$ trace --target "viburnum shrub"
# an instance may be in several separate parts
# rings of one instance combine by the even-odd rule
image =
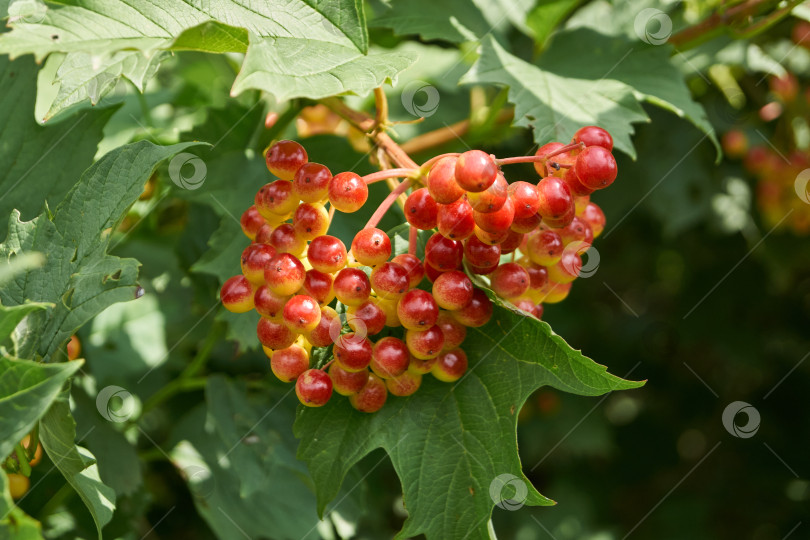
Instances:
[[[264,152],[268,171],[277,178],[261,187],[239,221],[245,236],[252,241],[241,254],[242,273],[227,280],[220,291],[223,305],[233,313],[259,312],[257,335],[275,376],[285,382],[294,382],[296,395],[304,406],[325,406],[334,392],[347,396],[352,407],[363,412],[376,412],[384,406],[388,395],[408,396],[418,391],[424,374],[450,384],[462,378],[470,365],[463,347],[467,327],[481,327],[490,321],[494,308],[485,288],[528,316],[540,319],[545,305],[564,301],[582,268],[582,256],[605,227],[605,214],[590,197],[593,192],[610,186],[618,176],[611,134],[598,126],[584,126],[566,143],[549,143],[540,147],[534,155],[500,158],[480,150],[438,155],[419,165],[401,152],[401,166],[361,176],[349,170],[333,174],[326,165],[309,161],[305,148],[295,141],[280,140]],[[338,238],[327,233],[334,218],[361,209],[368,199],[369,183],[401,178],[348,247]],[[403,208],[409,228],[408,251],[392,257],[392,239],[376,225],[397,199],[407,193]],[[511,164],[533,162],[539,181],[507,181],[506,166]],[[333,358],[324,362],[313,361],[312,349],[330,346]],[[418,256],[419,233],[428,235],[422,256]]]

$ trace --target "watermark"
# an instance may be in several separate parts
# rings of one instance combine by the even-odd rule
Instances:
[[[351,344],[358,344],[367,338],[368,334],[367,327],[364,320],[351,314],[342,313],[330,322],[329,333],[332,342],[344,346]],[[352,334],[342,334],[342,330],[347,324],[352,330]]]
[[[47,6],[39,0],[18,0],[8,6],[9,23],[19,23],[36,24],[40,23],[45,19],[47,12]]]
[[[759,411],[750,404],[742,401],[734,401],[725,408],[722,414],[722,423],[726,430],[732,435],[739,438],[751,438],[756,434],[760,426],[761,417]],[[747,422],[743,425],[738,425],[735,421],[737,417],[741,412],[747,416]]]
[[[190,465],[181,469],[181,473],[190,489],[193,496],[199,500],[207,499],[214,491],[215,487],[215,482],[211,471],[207,468],[195,465]]]
[[[492,480],[489,489],[490,496],[495,506],[508,511],[516,511],[523,507],[528,496],[528,489],[524,480],[510,473],[505,473],[499,475]],[[507,490],[506,495],[504,491],[507,487],[512,488]]]
[[[673,26],[671,18],[661,10],[654,8],[647,8],[639,12],[634,21],[634,28],[635,32],[640,39],[648,44],[657,45],[665,43],[671,35]]]
[[[203,160],[193,154],[184,152],[177,155],[171,160],[168,169],[169,176],[174,184],[181,188],[189,190],[196,190],[202,186],[206,178],[207,172],[207,168]],[[189,167],[193,169],[193,173],[189,174]]]
[[[440,99],[439,91],[433,86],[426,82],[418,80],[413,80],[404,87],[401,97],[402,106],[412,115],[418,117],[428,117],[434,114],[438,107]],[[424,94],[424,102],[417,103],[417,95]]]
[[[794,183],[794,188],[797,195],[805,204],[810,204],[810,191],[808,191],[808,184],[810,184],[810,168],[803,170],[798,174]]]
[[[600,257],[599,253],[590,243],[582,241],[573,241],[566,246],[562,254],[561,263],[563,267],[568,274],[582,278],[587,278],[593,276],[599,268],[600,261]],[[582,263],[582,254],[587,254],[586,262]]]
[[[127,390],[119,386],[112,385],[104,388],[98,393],[96,400],[97,409],[101,416],[108,421],[116,423],[121,423],[130,419],[136,413],[136,400]]]

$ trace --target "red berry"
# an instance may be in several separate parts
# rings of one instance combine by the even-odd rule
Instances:
[[[278,253],[289,253],[296,256],[300,255],[306,247],[306,240],[298,234],[292,224],[288,223],[283,223],[274,228],[269,238],[269,244],[273,246]]]
[[[460,347],[443,353],[439,356],[431,371],[432,374],[439,380],[445,382],[454,382],[461,378],[466,371],[468,366],[468,360],[466,354]]]
[[[478,267],[489,267],[498,264],[500,260],[501,248],[498,244],[492,245],[483,242],[474,236],[468,239],[464,245],[464,256],[470,265]]]
[[[78,358],[81,352],[81,343],[78,337],[74,333],[71,337],[66,346],[66,350],[67,356],[69,361],[75,360]],[[34,465],[33,461],[31,464]]]
[[[262,345],[272,350],[277,350],[286,348],[290,346],[294,343],[297,336],[293,331],[282,322],[276,322],[266,318],[261,318],[257,326],[257,335],[259,340]]]
[[[314,269],[324,273],[331,274],[339,271],[346,265],[347,257],[347,251],[342,241],[333,236],[323,235],[312,240],[309,245],[307,251],[307,257],[310,264]]]
[[[556,152],[565,145],[558,142],[552,142],[544,145],[535,152],[535,156],[547,158],[546,160],[534,163],[535,169],[541,177],[545,177],[547,174],[545,166],[548,162],[573,165],[575,158],[575,151],[570,151],[555,155],[550,158],[546,157],[555,152]],[[553,173],[554,169],[550,167],[549,173]]]
[[[343,304],[348,306],[355,305],[360,305],[368,299],[371,291],[371,286],[368,278],[364,272],[357,268],[343,268],[336,276],[333,285],[334,292],[338,300]]]
[[[566,213],[562,216],[558,218],[548,218],[544,217],[543,224],[551,228],[562,228],[566,226],[571,223],[575,216],[575,207],[573,204]]]
[[[467,199],[474,210],[481,213],[487,213],[497,211],[502,207],[508,196],[508,185],[502,174],[498,174],[494,183],[484,191],[475,193],[471,192],[467,194]]]
[[[569,186],[561,179],[557,177],[548,177],[541,180],[537,185],[540,205],[537,212],[545,219],[558,219],[563,217],[574,208],[574,201]]]
[[[318,369],[309,369],[300,375],[296,381],[295,389],[297,397],[302,404],[309,407],[320,407],[327,403],[331,397],[332,393],[332,380],[326,372]]]
[[[305,278],[305,270],[303,265],[298,258],[288,253],[279,253],[269,261],[268,265],[265,269],[265,281],[268,287],[275,293],[282,296],[285,296],[293,294],[300,289],[304,282]]]
[[[539,226],[542,221],[542,217],[538,212],[527,218],[515,218],[510,228],[510,234],[512,232],[524,234],[534,231]]]
[[[406,330],[405,339],[408,349],[413,356],[420,359],[429,359],[438,356],[441,351],[444,344],[444,337],[440,328],[437,324],[426,330]]]
[[[352,407],[361,412],[372,413],[381,409],[385,403],[387,396],[387,390],[384,381],[373,373],[369,375],[366,383],[360,391],[350,396],[349,400]]]
[[[297,236],[307,241],[314,239],[325,234],[329,227],[329,220],[328,213],[323,204],[317,203],[302,203],[296,209],[293,216],[293,226]]]
[[[283,311],[283,316],[285,324],[292,330],[298,333],[302,333],[311,331],[319,324],[321,309],[317,301],[312,297],[305,295],[294,295],[285,305]]]
[[[391,394],[400,397],[408,396],[413,394],[420,388],[422,376],[420,374],[407,371],[400,375],[386,380],[385,383],[388,390]]]
[[[432,367],[435,363],[437,359],[436,357],[427,359],[420,359],[416,358],[412,355],[410,355],[410,361],[408,367],[407,372],[418,375],[422,375],[430,372]]]
[[[303,347],[296,345],[274,351],[270,359],[270,364],[273,374],[279,379],[284,382],[290,382],[296,379],[309,368],[309,356],[307,352]]]
[[[329,376],[332,380],[334,391],[343,396],[350,396],[360,391],[369,379],[369,372],[366,370],[355,372],[350,372],[343,369],[337,364],[333,363],[328,369]]]
[[[243,252],[241,258],[241,264],[242,272],[249,281],[254,284],[262,284],[264,281],[264,268],[276,254],[276,250],[272,246],[264,244],[250,244]]]
[[[365,228],[356,234],[352,242],[351,251],[356,260],[362,265],[371,266],[375,266],[387,261],[391,254],[392,249],[390,240],[386,233],[379,229],[375,228]]]
[[[404,206],[404,214],[409,224],[421,230],[429,230],[435,228],[437,224],[438,209],[438,205],[426,188],[420,188],[412,192],[407,199]]]
[[[298,199],[292,192],[292,183],[286,180],[277,180],[263,186],[256,194],[255,199],[255,205],[259,213],[266,219],[273,219],[279,216],[285,216],[294,210],[298,204]]]
[[[502,207],[495,211],[486,213],[474,212],[474,218],[475,224],[483,230],[490,233],[496,234],[508,231],[513,221],[515,214],[514,205],[511,199],[507,198]]]
[[[316,163],[310,162],[301,166],[296,173],[292,181],[293,191],[296,197],[305,202],[312,203],[319,202],[327,199],[328,195],[329,184],[332,178],[331,172],[326,166]]]
[[[543,266],[553,265],[560,260],[564,247],[563,243],[558,233],[548,230],[543,230],[535,234],[528,237],[527,248],[527,254],[533,263]]]
[[[459,346],[464,340],[466,336],[466,326],[454,318],[449,312],[441,311],[437,320],[437,325],[442,331],[445,341],[443,346],[443,350],[448,350]]]
[[[574,135],[573,142],[579,142],[584,143],[586,147],[595,146],[599,146],[611,151],[613,148],[613,140],[611,135],[605,130],[596,126],[586,126],[579,129]]]
[[[508,235],[506,239],[500,244],[501,254],[508,254],[514,252],[521,244],[525,235],[523,233],[510,230]]]
[[[325,347],[333,344],[332,331],[333,324],[339,327],[335,329],[339,331],[340,320],[336,311],[330,307],[326,306],[321,308],[321,316],[318,325],[306,335],[308,341],[315,347]]]
[[[525,268],[513,262],[500,265],[490,276],[492,290],[497,294],[503,298],[508,299],[519,297],[525,293],[529,286],[530,278],[528,273]]]
[[[425,274],[425,270],[420,260],[415,255],[407,254],[408,253],[395,256],[392,260],[392,262],[399,264],[408,271],[409,288],[414,288],[420,283]]]
[[[452,270],[439,275],[434,284],[432,293],[436,303],[441,308],[449,310],[457,310],[466,306],[472,299],[473,289],[473,285],[471,281],[462,271]]]
[[[229,311],[236,313],[244,313],[254,309],[254,302],[253,297],[255,293],[255,288],[245,276],[240,275],[229,278],[223,285],[221,289],[220,296],[224,307]]]
[[[475,226],[475,222],[473,218],[473,210],[470,204],[463,197],[453,203],[445,205],[439,205],[437,220],[437,226],[440,233],[447,238],[455,240],[463,240],[469,237],[473,234]]]
[[[548,271],[546,267],[538,265],[529,260],[523,259],[523,265],[529,276],[529,289],[534,290],[539,290],[547,284],[548,280]]]
[[[480,150],[471,150],[461,154],[457,159],[454,172],[456,181],[461,188],[469,192],[482,192],[491,186],[496,179],[498,172],[498,168],[492,157]]]
[[[423,266],[424,272],[425,270],[425,275],[430,282],[434,283],[437,278],[444,272],[435,268],[426,262],[425,262]]]
[[[363,335],[374,335],[382,331],[386,324],[387,317],[382,308],[375,302],[369,300],[358,306],[348,306],[347,311],[347,324],[357,333]]]
[[[364,205],[368,198],[368,187],[361,177],[355,173],[351,172],[343,172],[334,176],[329,183],[329,187],[328,191],[330,203],[338,210],[342,212],[351,213],[357,211]]]
[[[498,264],[485,267],[470,266],[469,269],[473,274],[482,275],[487,275],[492,273],[498,266]]]
[[[585,208],[581,217],[591,228],[594,238],[598,237],[602,232],[605,226],[606,218],[600,207],[591,201]]]
[[[582,265],[581,256],[575,251],[569,250],[565,250],[560,261],[553,265],[548,267],[548,275],[549,279],[556,283],[565,284],[574,281],[579,275]]]
[[[584,149],[577,158],[575,165],[575,172],[581,183],[585,186],[592,189],[601,189],[606,187],[613,183],[617,175],[617,167],[615,159],[610,151],[600,146],[591,146]]]
[[[453,317],[458,321],[467,326],[472,327],[480,327],[487,323],[491,318],[493,311],[492,303],[482,290],[476,288],[473,293],[473,297],[470,303],[462,309],[451,312]]]
[[[371,287],[376,292],[378,297],[384,299],[398,299],[409,289],[409,278],[407,270],[398,264],[391,262],[385,262],[373,268],[370,278]]]
[[[460,242],[446,238],[439,233],[435,233],[428,239],[425,249],[425,261],[436,269],[443,271],[460,268],[463,256],[463,246]]]
[[[339,336],[335,341],[334,348],[334,355],[336,360],[342,368],[350,372],[354,372],[366,369],[370,364],[372,353],[372,344],[366,337],[356,333],[350,332]]]
[[[386,379],[398,376],[405,372],[408,367],[410,356],[407,347],[403,341],[394,337],[385,337],[378,341],[373,347],[372,358],[370,365],[372,371],[381,378]]]
[[[327,304],[335,297],[332,288],[333,279],[332,275],[313,269],[306,271],[304,283],[301,288],[300,292],[313,298],[321,305]]]
[[[455,169],[457,158],[449,156],[441,159],[434,164],[428,174],[426,184],[430,194],[437,203],[445,204],[449,204],[456,201],[464,194],[464,190],[460,187],[455,178]]]
[[[594,236],[591,228],[586,221],[578,217],[574,217],[570,223],[557,231],[566,246],[574,242],[580,242],[588,245],[592,244]]]
[[[514,218],[527,218],[531,217],[537,213],[540,204],[538,190],[536,186],[527,182],[519,181],[509,185],[508,194],[514,205]]]
[[[557,303],[565,299],[569,293],[572,285],[572,283],[559,283],[549,280],[547,284],[542,288],[538,296],[541,302],[548,303]]]
[[[290,297],[278,295],[271,291],[266,285],[262,285],[256,291],[254,297],[255,310],[263,317],[279,322],[281,319],[284,306]]]
[[[242,215],[240,220],[240,224],[244,233],[249,239],[254,240],[259,230],[266,222],[254,205],[248,208]]]
[[[403,295],[397,305],[397,314],[402,326],[407,329],[422,330],[430,328],[435,324],[439,312],[437,304],[430,292],[419,289],[412,289]]]
[[[267,167],[271,173],[284,180],[292,180],[298,169],[308,161],[308,157],[306,151],[299,143],[288,140],[281,140],[269,147],[265,155]]]
[[[482,229],[476,224],[475,232],[475,236],[481,241],[489,245],[494,245],[499,244],[506,240],[509,235],[510,229],[503,230],[496,233],[489,232]]]

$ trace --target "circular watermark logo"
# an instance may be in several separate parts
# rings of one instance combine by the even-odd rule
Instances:
[[[528,489],[526,483],[521,478],[509,473],[505,473],[499,475],[492,480],[489,489],[490,496],[495,506],[505,510],[513,511],[518,510],[523,507],[528,496]]]
[[[108,421],[118,423],[125,422],[135,414],[136,410],[136,402],[134,397],[125,389],[119,386],[110,385],[104,388],[98,393],[96,400],[97,409],[101,416]]]
[[[797,195],[805,204],[810,204],[810,191],[808,191],[808,184],[810,184],[810,168],[803,170],[798,174],[794,183],[794,188]]]
[[[368,335],[366,323],[363,320],[355,316],[346,313],[342,313],[330,322],[329,333],[331,339],[333,343],[353,344],[363,341]],[[352,334],[342,334],[342,330],[347,324],[352,330]]]
[[[401,101],[405,109],[412,115],[418,117],[428,117],[434,114],[438,107],[440,99],[439,91],[433,86],[426,82],[418,80],[414,80],[407,84],[403,90],[401,97]],[[417,96],[420,95],[420,103],[417,103]],[[421,94],[424,94],[424,100],[422,103]]]
[[[44,3],[38,0],[17,0],[8,6],[9,23],[21,23],[36,24],[40,23],[45,19],[48,8]]]
[[[575,241],[568,244],[565,248],[561,259],[561,263],[566,272],[577,277],[586,278],[593,276],[598,269],[600,262],[600,257],[599,253],[590,243],[582,241]],[[583,263],[581,258],[584,253],[587,261]]]
[[[659,45],[665,43],[671,35],[673,26],[671,18],[667,14],[660,10],[655,8],[647,8],[639,12],[634,21],[634,28],[635,32],[640,39],[648,44]]]
[[[207,167],[202,159],[192,154],[183,152],[177,155],[171,160],[168,169],[169,175],[173,183],[179,187],[189,190],[195,190],[201,187],[206,179],[207,171]],[[193,169],[193,173],[189,174],[189,167]]]
[[[751,438],[756,434],[760,426],[761,417],[759,411],[750,404],[742,401],[734,401],[725,408],[722,414],[722,423],[726,430],[732,435],[739,438]],[[741,412],[747,416],[747,422],[743,425],[738,425],[735,421],[737,417]]]

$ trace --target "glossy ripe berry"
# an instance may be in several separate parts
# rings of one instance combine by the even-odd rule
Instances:
[[[519,297],[525,293],[529,287],[530,281],[530,277],[525,268],[518,264],[510,261],[509,263],[501,264],[490,276],[492,290],[497,294],[503,298],[508,299]]]
[[[558,219],[564,217],[570,210],[574,208],[574,201],[569,186],[561,179],[557,177],[548,177],[541,180],[537,185],[540,204],[537,212],[545,219]]]
[[[605,130],[596,126],[585,126],[576,131],[573,138],[573,142],[582,142],[586,147],[593,146],[600,146],[612,152],[613,147],[613,140],[611,135]]]
[[[328,369],[328,373],[332,381],[334,391],[343,396],[350,396],[360,391],[368,380],[369,376],[368,370],[364,370],[356,372],[350,372],[343,369],[337,364],[333,363]]]
[[[268,148],[265,155],[267,167],[271,173],[284,180],[292,180],[298,169],[308,161],[308,157],[304,148],[298,142],[287,140],[280,140]]]
[[[569,165],[573,165],[576,158],[577,150],[572,150],[547,157],[556,152],[565,145],[558,142],[552,142],[544,145],[535,152],[535,156],[547,158],[542,161],[534,163],[535,170],[542,177],[546,177],[546,164],[549,164],[548,169],[548,174],[554,174],[556,169],[551,166],[550,163],[555,163]]]
[[[303,265],[298,258],[288,253],[279,253],[269,261],[268,265],[265,269],[265,281],[268,287],[275,293],[282,296],[287,296],[293,294],[300,289],[304,282],[305,278],[305,270]]]
[[[579,275],[582,265],[581,256],[574,251],[565,250],[560,261],[554,265],[547,267],[548,277],[551,281],[563,284],[569,283],[575,280]]]
[[[304,282],[299,293],[307,295],[315,299],[318,304],[323,305],[328,304],[335,296],[332,288],[333,280],[332,275],[317,270],[313,268],[306,272]]]
[[[74,333],[71,337],[67,344],[66,348],[67,356],[69,361],[76,360],[81,353],[81,343],[78,337]]]
[[[224,307],[229,311],[235,313],[244,313],[254,309],[254,304],[253,297],[255,293],[255,288],[244,275],[240,275],[229,278],[223,285],[221,289],[220,296]]]
[[[591,189],[602,189],[612,184],[617,175],[617,167],[615,159],[610,151],[600,146],[590,146],[581,152],[577,158],[575,165],[575,170],[580,182],[585,186]]]
[[[306,335],[309,342],[316,347],[325,347],[333,344],[332,331],[333,320],[335,325],[340,325],[340,321],[339,316],[333,308],[326,306],[321,308],[321,316],[318,325]]]
[[[309,162],[301,166],[296,173],[292,181],[293,192],[296,197],[304,202],[311,203],[319,202],[328,199],[329,184],[332,178],[330,170],[325,166],[317,163]]]
[[[477,225],[474,233],[477,238],[483,242],[489,245],[494,245],[502,243],[509,236],[510,228],[496,233],[485,231]]]
[[[254,303],[256,311],[263,317],[279,322],[282,320],[282,315],[284,306],[287,302],[290,296],[284,296],[278,295],[265,285],[261,285],[256,291],[254,295]]]
[[[392,262],[399,264],[408,271],[409,288],[414,288],[419,284],[424,276],[425,272],[422,262],[415,255],[407,254],[408,253],[395,256],[392,260]]]
[[[542,216],[538,213],[536,213],[526,218],[521,218],[515,217],[509,231],[524,234],[534,231],[539,226],[542,221]]]
[[[307,352],[303,347],[296,345],[274,351],[270,359],[271,370],[276,377],[284,382],[290,382],[296,379],[309,368],[309,356]]]
[[[492,273],[498,266],[497,262],[496,264],[486,267],[469,266],[469,270],[473,273],[479,275],[487,275]]]
[[[443,309],[452,310],[460,309],[467,305],[472,299],[473,289],[473,285],[470,279],[462,271],[452,270],[439,275],[434,283],[432,294],[435,299],[436,304]]]
[[[522,243],[525,234],[520,232],[515,232],[514,230],[510,230],[508,235],[506,239],[500,244],[501,254],[508,254],[514,252]]]
[[[527,254],[533,263],[543,266],[549,266],[555,264],[561,258],[564,247],[562,240],[558,233],[550,230],[541,230],[536,234],[529,236],[527,243]]]
[[[248,208],[242,215],[240,220],[240,224],[244,233],[249,239],[254,240],[259,230],[266,222],[254,205]]]
[[[385,380],[386,387],[391,394],[400,397],[408,396],[413,394],[420,388],[422,377],[420,374],[407,371],[396,377]]]
[[[390,239],[384,231],[376,228],[365,228],[358,232],[353,239],[351,247],[351,251],[356,260],[362,265],[371,266],[375,266],[387,261],[391,254],[392,249]]]
[[[473,293],[473,297],[470,303],[462,309],[456,311],[450,312],[455,319],[461,323],[469,327],[479,327],[489,322],[493,312],[493,308],[492,303],[482,290],[476,288]]]
[[[471,150],[461,154],[457,159],[455,166],[454,174],[456,181],[461,188],[469,192],[481,192],[487,189],[495,182],[498,172],[498,168],[492,157],[480,150]]]
[[[397,305],[397,314],[401,324],[407,329],[420,330],[424,330],[432,327],[436,322],[438,316],[439,310],[438,306],[432,294],[420,289],[412,289],[403,295]]]
[[[349,213],[357,211],[364,205],[368,198],[368,187],[362,178],[354,172],[343,172],[334,176],[330,182],[328,191],[329,197],[329,202],[338,210],[342,212]]]
[[[508,196],[508,185],[502,174],[498,174],[494,183],[484,191],[475,193],[473,192],[467,193],[467,199],[474,210],[481,213],[487,213],[499,210],[505,202]]]
[[[302,203],[296,209],[293,216],[293,226],[297,236],[307,241],[312,240],[320,236],[325,235],[329,227],[329,221],[328,212],[322,203]]]
[[[529,259],[525,259],[520,262],[527,272],[529,276],[529,289],[538,290],[545,286],[548,281],[548,271],[546,267],[535,264]]]
[[[511,198],[507,198],[502,207],[496,211],[486,213],[474,212],[474,218],[475,224],[483,230],[490,233],[497,234],[508,231],[513,221],[515,214],[514,205]]]
[[[377,294],[379,298],[392,300],[400,298],[409,289],[409,279],[407,270],[398,264],[391,262],[385,262],[373,268],[370,278],[371,287]]]
[[[336,298],[343,304],[349,306],[359,305],[365,302],[369,298],[371,291],[371,287],[369,279],[363,271],[357,268],[344,268],[338,272],[333,283],[333,287]]]
[[[468,360],[466,354],[462,349],[457,348],[445,352],[440,355],[432,368],[431,373],[439,380],[445,382],[454,382],[460,379],[466,371],[468,366]]]
[[[594,238],[592,229],[590,227],[584,220],[578,217],[574,217],[570,223],[557,231],[565,245],[571,244],[573,242],[583,243],[588,245],[592,244]]]
[[[500,245],[491,245],[483,242],[474,236],[468,239],[464,245],[464,257],[470,265],[483,268],[498,264],[500,260],[501,250]]]
[[[297,233],[292,224],[288,223],[283,223],[274,228],[269,238],[269,244],[273,246],[278,253],[288,253],[297,257],[301,255],[306,247],[306,240]]]
[[[385,403],[387,396],[387,390],[384,381],[376,375],[370,373],[366,383],[360,391],[350,396],[349,401],[353,408],[361,412],[372,413],[381,409]]]
[[[593,202],[589,202],[583,212],[581,217],[591,228],[594,238],[598,237],[604,229],[606,221],[606,218],[603,212],[599,206]]]
[[[332,274],[337,272],[345,266],[347,261],[347,251],[342,241],[334,236],[324,235],[316,238],[311,241],[307,249],[307,256],[309,263],[314,269],[328,274]]]
[[[399,376],[407,370],[409,364],[410,356],[406,344],[401,340],[395,337],[385,337],[378,341],[373,347],[372,358],[370,365],[372,372],[381,378],[386,379]]]
[[[295,388],[297,397],[302,404],[309,407],[320,407],[327,403],[331,397],[333,388],[331,379],[327,373],[322,370],[316,369],[308,369],[297,378]]]
[[[514,216],[517,218],[528,218],[536,214],[540,205],[538,190],[536,186],[527,182],[519,181],[509,185],[508,192],[509,196],[513,203],[514,209]]]
[[[245,249],[242,254],[240,262],[243,274],[252,284],[262,284],[264,281],[264,268],[276,254],[275,248],[270,245],[264,244],[250,244]]]
[[[445,341],[443,346],[443,350],[448,350],[460,346],[466,337],[467,327],[457,320],[447,311],[441,311],[437,320],[437,325],[442,331]]]
[[[443,236],[439,233],[435,233],[428,239],[425,249],[425,261],[431,266],[438,270],[443,271],[460,268],[463,256],[463,246],[461,242],[449,239]]]
[[[558,173],[562,179],[568,186],[571,192],[574,197],[588,196],[594,192],[594,190],[583,185],[577,176],[575,168],[571,167],[572,168],[565,169],[564,172]]]
[[[312,330],[317,326],[320,319],[321,308],[316,300],[309,296],[300,294],[292,297],[285,305],[283,309],[283,318],[288,327],[295,332],[300,333],[308,332]]]
[[[448,238],[455,240],[463,240],[469,237],[473,234],[475,226],[475,222],[473,218],[473,210],[466,199],[462,198],[453,203],[445,205],[439,205],[439,209],[437,219],[437,226],[440,234]]]
[[[459,199],[464,193],[464,189],[457,183],[454,175],[457,158],[451,156],[447,156],[437,161],[432,167],[429,173],[426,181],[427,189],[434,200],[438,203],[445,204],[449,204]]]
[[[334,355],[336,360],[342,368],[350,372],[354,372],[366,369],[370,364],[372,353],[372,343],[364,336],[354,332],[350,332],[339,336],[335,341],[334,348]]]
[[[276,227],[276,225],[271,225],[265,221],[265,224],[260,227],[256,234],[254,241],[256,243],[266,244],[270,245],[272,241],[270,241],[272,233]]]
[[[571,282],[567,283],[557,283],[549,280],[547,284],[542,288],[538,297],[540,302],[552,304],[560,302],[566,298],[570,291],[572,284]]]
[[[414,374],[424,375],[422,374],[430,373],[432,367],[436,361],[436,357],[428,359],[419,359],[410,354],[410,360],[407,371]]]
[[[437,324],[426,330],[406,330],[405,337],[405,341],[408,349],[413,356],[419,359],[429,359],[438,356],[441,351],[444,344],[444,337],[440,328]]]
[[[347,317],[347,323],[353,331],[359,334],[374,335],[382,331],[386,324],[387,317],[382,308],[374,301],[369,300],[358,306],[348,306],[346,311]]]
[[[282,322],[276,322],[265,318],[261,318],[257,326],[257,335],[260,342],[263,346],[274,351],[286,348],[290,346],[294,343],[297,336],[289,327]]]
[[[438,277],[444,271],[436,269],[432,266],[426,262],[425,262],[423,266],[425,272],[425,276],[426,276],[430,283],[434,283]]]
[[[299,202],[296,196],[292,192],[292,186],[291,182],[284,180],[278,180],[269,183],[260,188],[255,197],[255,205],[259,213],[266,219],[272,219],[277,216],[284,216],[294,211]]]
[[[411,226],[421,230],[430,230],[436,228],[438,212],[438,205],[429,192],[427,188],[420,188],[413,191],[406,200],[404,207],[404,212],[406,219]]]
[[[575,208],[573,203],[566,214],[559,218],[544,218],[543,224],[551,228],[561,228],[566,226],[571,223],[575,216]]]
[[[382,309],[386,317],[385,326],[392,327],[392,328],[401,326],[397,312],[397,308],[398,300],[389,300],[378,298],[374,298],[372,301]]]

